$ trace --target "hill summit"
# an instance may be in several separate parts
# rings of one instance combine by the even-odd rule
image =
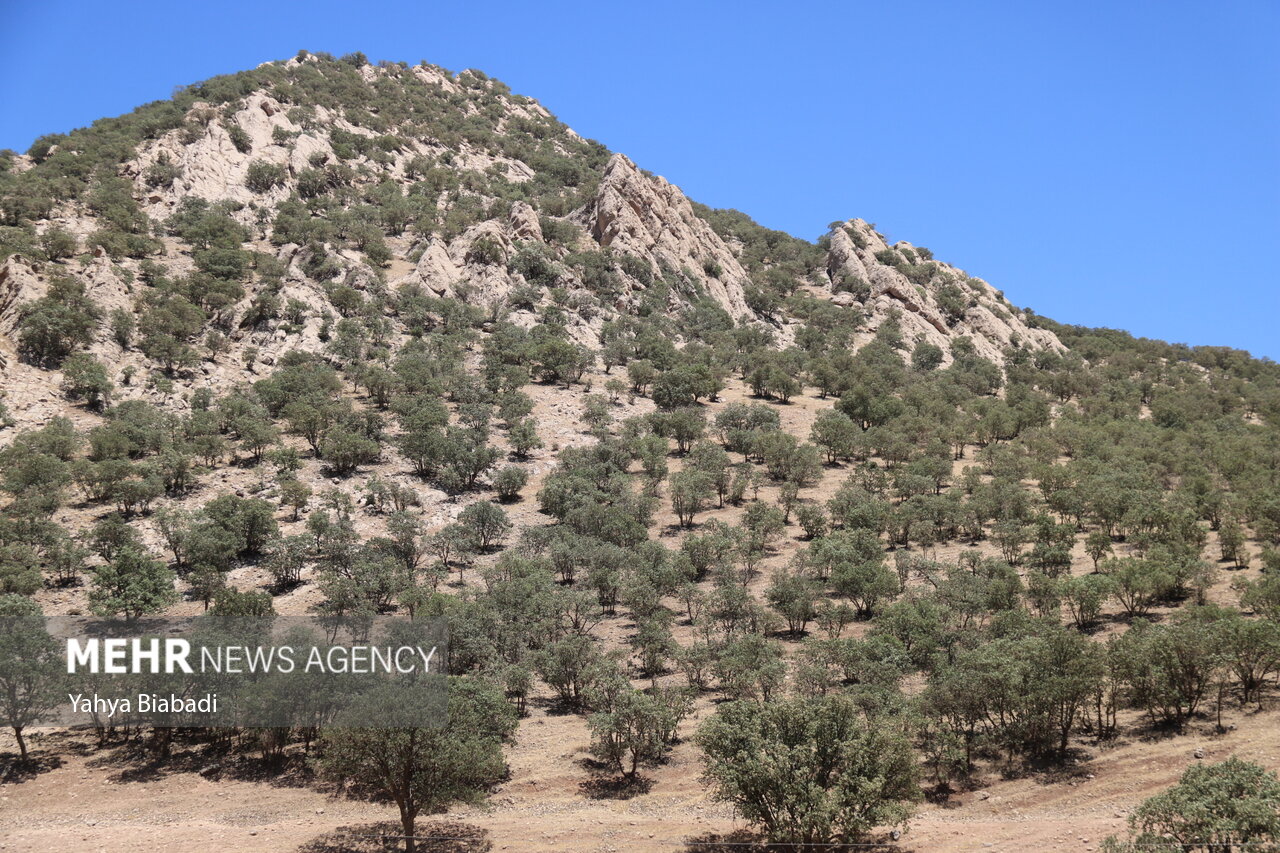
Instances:
[[[850,329],[849,347],[864,345],[888,322],[906,350],[921,341],[939,348],[942,365],[951,362],[953,341],[999,365],[1010,349],[1063,351],[1061,341],[988,285],[904,242],[891,245],[862,219],[836,224],[816,244],[763,228],[744,215],[692,203],[679,188],[570,130],[536,102],[475,70],[454,74],[430,65],[369,64],[359,56],[340,59],[307,54],[187,87],[172,98],[64,135],[42,136],[25,155],[8,155],[0,181],[0,334],[0,351],[9,370],[17,363],[17,306],[45,295],[51,280],[65,274],[84,282],[87,297],[108,312],[132,311],[139,281],[186,281],[185,302],[204,315],[131,357],[102,326],[89,349],[123,366],[194,364],[203,336],[215,331],[214,347],[238,358],[248,346],[269,361],[296,347],[317,349],[327,331],[358,302],[412,292],[456,299],[528,329],[548,310],[559,313],[575,342],[597,348],[610,322],[629,317],[662,317],[674,323],[673,336],[686,341],[708,327],[753,328],[785,349],[816,312]],[[229,371],[214,368],[208,380],[225,381]]]

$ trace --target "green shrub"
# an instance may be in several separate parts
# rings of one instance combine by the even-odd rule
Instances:
[[[964,318],[969,305],[969,300],[955,283],[949,282],[938,289],[936,293],[936,301],[939,308],[943,313],[948,324],[953,326]]]
[[[284,184],[287,176],[286,170],[284,166],[261,160],[255,160],[249,164],[245,179],[245,186],[255,193],[263,194],[269,192],[273,189]]]
[[[252,149],[252,141],[248,133],[241,127],[237,124],[231,124],[225,128],[233,145],[240,153],[245,154],[249,153]]]
[[[61,260],[71,257],[77,252],[79,245],[78,240],[69,232],[57,226],[50,226],[40,235],[40,244],[46,258],[51,261]]]
[[[162,152],[155,161],[143,173],[144,183],[151,188],[169,188],[181,175],[181,169],[173,163],[171,158],[167,152]]]
[[[67,137],[63,134],[47,134],[36,139],[29,148],[27,153],[33,160],[38,165],[46,161],[54,147],[65,141]]]
[[[501,500],[508,501],[516,499],[528,480],[528,475],[526,470],[517,466],[509,466],[499,471],[493,478],[493,485]]]
[[[1225,850],[1275,849],[1280,842],[1280,784],[1275,775],[1259,765],[1233,757],[1217,764],[1194,764],[1185,771],[1177,785],[1144,801],[1129,818],[1131,840],[1127,843],[1118,842],[1113,836],[1102,845],[1105,853],[1140,853],[1144,851],[1203,851],[1209,853]]]
[[[570,247],[574,245],[580,232],[578,228],[568,221],[540,214],[539,220],[540,228],[546,243]]]
[[[63,377],[62,390],[70,400],[84,400],[90,408],[100,409],[107,405],[114,387],[108,376],[106,367],[94,357],[85,353],[77,353],[65,359],[62,365]]]
[[[45,618],[38,604],[18,594],[0,596],[0,713],[14,733],[19,749],[20,758],[24,763],[28,754],[23,732],[28,725],[40,723],[56,705],[63,679],[57,675],[57,666],[52,665],[57,659],[58,645],[45,628]]]
[[[14,254],[33,259],[37,258],[40,252],[36,236],[30,226],[24,226],[0,225],[0,262]]]
[[[175,574],[170,568],[139,547],[131,545],[120,550],[109,562],[96,568],[93,573],[93,585],[89,593],[90,609],[97,615],[107,618],[122,615],[127,624],[133,625],[141,616],[157,612],[178,599],[174,586]]]
[[[875,826],[904,826],[920,793],[916,783],[916,760],[906,739],[893,726],[867,719],[851,699],[836,695],[812,699],[794,699],[762,704],[743,700],[722,706],[701,728],[695,737],[703,752],[707,775],[720,799],[733,803],[747,820],[761,826],[771,842],[825,845],[859,841]]]
[[[18,349],[35,363],[42,366],[57,366],[70,353],[89,344],[101,318],[101,310],[87,297],[84,285],[74,279],[59,277],[51,281],[47,295],[22,307]]]

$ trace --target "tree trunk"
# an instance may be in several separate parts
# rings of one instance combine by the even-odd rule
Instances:
[[[416,815],[410,810],[402,805],[400,808],[402,829],[405,845],[405,853],[415,853],[416,849],[415,829]]]
[[[20,751],[20,760],[25,761],[28,756],[28,752],[25,740],[22,733],[23,726],[17,725],[13,725],[13,728]]]
[[[157,726],[152,728],[152,740],[150,746],[151,751],[161,760],[166,760],[170,757],[172,736],[173,730],[169,727],[165,727]]]
[[[1226,732],[1222,722],[1222,712],[1224,696],[1226,689],[1226,685],[1225,680],[1220,680],[1218,684],[1216,703],[1216,731],[1220,733]]]

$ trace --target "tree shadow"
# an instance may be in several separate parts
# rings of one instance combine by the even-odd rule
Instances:
[[[583,713],[583,707],[564,700],[557,696],[555,697],[529,697],[526,701],[527,707],[536,707],[541,709],[549,716],[571,716]]]
[[[40,751],[30,751],[25,759],[11,753],[0,754],[0,785],[11,784],[20,784],[62,767],[65,762],[61,757],[41,749]]]
[[[836,843],[826,844],[804,844],[770,843],[758,833],[747,829],[741,829],[726,833],[705,833],[701,835],[688,837],[683,842],[682,853],[773,853],[856,853],[910,853],[914,848],[900,846],[891,838],[866,838],[855,844]]]
[[[197,772],[203,777],[214,781],[226,779],[230,780],[263,783],[279,788],[308,788],[314,785],[317,777],[306,755],[300,752],[279,757],[263,757],[255,755],[245,755],[231,756],[227,761],[208,763]]]
[[[403,850],[403,830],[398,822],[378,822],[374,823],[343,826],[315,837],[298,848],[298,853],[380,853]],[[450,821],[434,821],[417,825],[414,834],[417,850],[423,853],[484,853],[493,849],[487,830],[465,823]]]
[[[922,786],[925,801],[941,809],[950,810],[959,808],[962,804],[960,800],[953,797],[961,791],[950,782],[944,781],[930,786]]]
[[[1127,629],[1131,628],[1137,620],[1141,619],[1153,624],[1159,624],[1167,621],[1166,615],[1157,611],[1153,608],[1145,612],[1131,614],[1126,612],[1106,613],[1100,614],[1095,621],[1099,631],[1107,626],[1120,627]]]
[[[947,780],[937,782],[931,786],[922,786],[927,801],[944,809],[952,809],[959,808],[964,804],[962,800],[952,798],[959,794],[970,793],[981,790],[988,786],[988,781],[974,771],[967,775],[959,775]]]
[[[1087,749],[1072,747],[1059,754],[1049,755],[1027,761],[1027,770],[1037,783],[1044,786],[1085,782],[1093,774],[1090,769],[1092,756]]]
[[[306,584],[308,581],[300,577],[298,579],[281,581],[268,580],[258,588],[273,595],[283,595],[291,592]]]
[[[304,788],[314,784],[315,776],[304,753],[299,751],[280,756],[263,757],[258,754],[238,752],[224,743],[207,743],[197,746],[188,741],[174,738],[169,755],[159,754],[151,741],[131,741],[109,749],[87,763],[89,767],[115,770],[108,777],[113,783],[122,784],[146,782],[184,774],[198,775],[211,781],[228,780],[264,783],[273,787]]]
[[[617,773],[615,767],[591,758],[584,758],[577,763],[591,772],[591,777],[578,785],[580,793],[592,800],[627,800],[649,793],[654,785],[654,780],[639,774],[629,777]]]

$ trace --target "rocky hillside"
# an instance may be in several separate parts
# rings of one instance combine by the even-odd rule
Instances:
[[[947,264],[934,261],[931,251],[902,242],[890,245],[866,221],[856,219],[833,228],[827,238],[826,284],[834,293],[831,300],[837,304],[861,306],[873,320],[873,327],[889,316],[898,316],[907,339],[924,340],[948,352],[952,339],[967,335],[981,356],[1001,364],[1006,349],[1064,351],[1063,345],[1051,331],[1029,326],[1024,316],[994,287]]]
[[[941,349],[941,364],[951,363],[951,342],[965,336],[980,357],[1001,364],[1009,350],[1062,350],[1053,332],[1035,327],[996,290],[904,243],[891,246],[862,219],[839,224],[814,245],[762,228],[740,214],[696,206],[675,186],[566,128],[538,104],[480,73],[304,55],[192,86],[168,100],[72,133],[41,138],[26,155],[7,155],[0,183],[0,356],[9,377],[10,409],[45,417],[58,376],[20,367],[18,331],[21,306],[45,295],[51,281],[68,277],[84,286],[87,299],[115,321],[98,323],[88,349],[118,369],[173,371],[177,354],[192,385],[225,383],[291,349],[320,350],[334,323],[364,303],[386,305],[407,292],[457,299],[529,329],[548,308],[563,316],[571,340],[596,349],[609,322],[633,316],[669,318],[676,341],[691,338],[690,323],[761,328],[782,348],[794,342],[815,298],[845,309],[842,323],[858,328],[848,346],[859,347],[889,319],[900,325],[904,351],[922,340]],[[174,281],[203,319],[136,350],[118,328],[132,312],[142,333],[155,280]]]
[[[854,218],[811,243],[699,204],[480,73],[307,55],[181,89],[173,98],[0,157],[0,648],[50,649],[44,630],[171,632],[200,620],[261,626],[310,614],[361,643],[380,614],[447,623],[450,720],[431,756],[430,793],[420,834],[476,838],[475,850],[704,850],[748,841],[884,843],[885,849],[968,850],[977,836],[1012,849],[1070,850],[1115,831],[1190,762],[1247,751],[1269,770],[1280,765],[1280,365],[1225,348],[1192,348],[1058,324],[1013,307],[998,290]],[[353,835],[384,836],[390,805],[333,797],[334,791],[394,793],[348,750],[391,752],[307,710],[305,721],[267,731],[153,727],[127,716],[86,731],[0,732],[0,834],[12,849],[338,850]],[[29,692],[47,710],[66,699],[60,671]],[[746,790],[777,792],[777,807],[762,808]],[[396,834],[416,834],[407,809]]]

